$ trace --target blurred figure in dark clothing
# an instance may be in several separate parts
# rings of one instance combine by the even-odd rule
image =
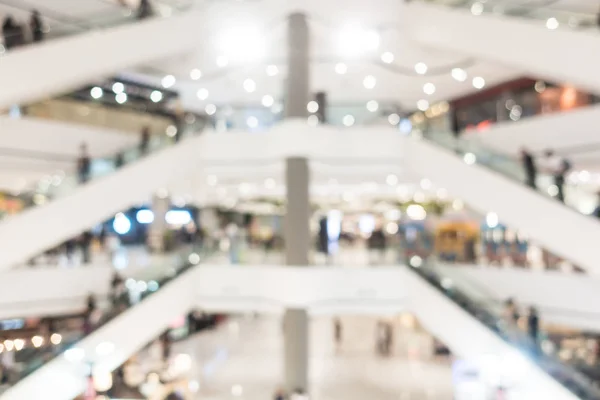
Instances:
[[[89,178],[90,173],[91,161],[86,144],[82,143],[80,147],[80,155],[77,160],[77,166],[79,181],[80,184],[87,182]]]
[[[144,155],[148,152],[149,145],[150,139],[150,130],[148,126],[146,126],[142,128],[141,134],[139,148],[141,154]]]
[[[17,30],[18,27],[12,16],[9,15],[4,18],[2,30],[4,41],[4,45],[7,50],[16,47]]]
[[[151,17],[154,13],[153,8],[149,0],[141,0],[140,3],[138,10],[137,18],[141,20],[144,19]]]
[[[521,160],[523,168],[525,173],[526,181],[525,180],[526,185],[534,189],[536,188],[536,184],[537,170],[534,158],[532,154],[525,148],[521,148],[520,152],[521,154]]]
[[[44,30],[43,25],[39,11],[33,9],[30,19],[29,24],[32,35],[33,42],[41,42],[44,38]]]
[[[538,339],[539,335],[539,316],[536,307],[530,307],[529,310],[528,321],[528,333],[530,337],[534,343],[535,349],[537,350]]]
[[[80,244],[81,244],[82,258],[83,264],[87,264],[91,262],[91,249],[93,237],[93,235],[90,231],[86,231],[81,235]]]

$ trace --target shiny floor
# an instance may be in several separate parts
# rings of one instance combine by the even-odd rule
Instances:
[[[342,342],[338,347],[333,340],[333,321],[331,316],[313,316],[311,322],[310,400],[361,400],[365,399],[392,400],[449,400],[453,399],[450,364],[447,359],[435,359],[432,355],[433,343],[430,336],[406,325],[398,318],[394,318],[394,348],[391,356],[385,357],[376,354],[375,345],[377,318],[370,316],[342,316]],[[273,316],[247,316],[228,320],[215,331],[204,333],[174,346],[174,357],[183,352],[192,356],[193,364],[189,377],[193,387],[198,386],[196,398],[213,400],[230,399],[259,400],[272,398],[275,391],[282,383],[283,360],[281,318]]]

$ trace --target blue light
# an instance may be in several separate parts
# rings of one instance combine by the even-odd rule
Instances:
[[[115,217],[113,223],[113,228],[115,232],[121,235],[124,235],[128,233],[131,229],[131,222],[128,217],[124,214],[122,213],[118,213]]]

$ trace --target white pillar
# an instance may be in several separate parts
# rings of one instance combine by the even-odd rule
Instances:
[[[286,264],[294,266],[307,266],[309,262],[310,238],[310,227],[309,223],[310,213],[309,182],[309,174],[308,159],[300,157],[294,157],[286,159],[286,175],[287,199],[286,214],[284,222],[284,233]],[[284,384],[288,393],[298,389],[308,392],[309,350],[309,323],[307,311],[303,309],[289,309],[285,311],[284,322]]]
[[[310,89],[310,63],[309,40],[309,31],[306,14],[298,12],[291,14],[288,18],[288,50],[287,58],[288,70],[286,82],[285,99],[285,118],[306,118],[308,114],[306,106],[309,101]]]
[[[304,309],[289,309],[285,311],[284,320],[284,367],[285,389],[287,393],[291,393],[299,389],[306,393],[308,392],[309,350],[309,323],[307,311]]]
[[[154,195],[152,199],[152,211],[154,215],[154,219],[148,232],[148,246],[152,252],[160,253],[165,251],[164,242],[165,235],[168,229],[168,226],[165,219],[166,214],[170,207],[170,198],[167,196]]]

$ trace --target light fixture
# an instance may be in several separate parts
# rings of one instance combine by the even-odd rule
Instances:
[[[423,89],[424,93],[428,95],[431,95],[435,93],[436,89],[436,88],[434,84],[430,82],[429,82],[425,84],[424,83]]]
[[[479,2],[474,2],[476,3],[473,3],[470,10],[473,15],[478,16],[482,14],[484,9],[484,8],[483,4]]]
[[[351,126],[355,123],[355,119],[353,115],[348,114],[344,116],[342,121],[343,125],[347,126],[347,127]]]
[[[463,157],[463,159],[466,164],[471,165],[475,163],[476,162],[476,158],[475,154],[468,152]]]
[[[190,78],[193,80],[197,80],[201,78],[202,77],[202,73],[200,69],[195,68],[190,71]]]
[[[254,116],[249,116],[246,121],[246,123],[248,127],[253,129],[257,127],[259,122],[257,118]]]
[[[420,75],[422,75],[426,74],[428,70],[428,66],[424,63],[423,62],[419,62],[417,63],[416,63],[414,68],[416,73]]]
[[[386,63],[387,64],[391,64],[394,60],[394,54],[388,51],[382,54],[381,57],[382,62]]]
[[[392,125],[398,125],[400,121],[400,117],[397,113],[393,113],[388,116],[388,122]]]
[[[116,102],[120,104],[124,104],[127,100],[127,94],[123,92],[116,94],[115,97]]]
[[[375,112],[379,109],[379,105],[377,101],[375,100],[371,100],[367,102],[366,106],[367,110],[371,112]]]
[[[173,86],[176,82],[176,78],[172,75],[167,75],[162,78],[161,83],[164,88],[169,88]]]
[[[199,100],[205,100],[207,99],[209,95],[209,91],[205,88],[200,88],[197,92],[196,94]]]
[[[199,254],[195,253],[191,253],[188,257],[188,260],[190,264],[196,265],[200,262],[201,258],[200,258]]]
[[[466,81],[467,77],[467,73],[464,69],[460,68],[453,68],[451,72],[451,76],[457,81],[459,82],[463,82]]]
[[[56,345],[60,344],[62,340],[62,336],[60,334],[56,333],[55,333],[51,335],[50,340],[52,344]]]
[[[216,64],[217,66],[222,68],[227,66],[229,62],[228,58],[224,56],[220,55],[222,56],[218,56],[216,60]]]
[[[91,89],[90,92],[91,97],[95,99],[100,99],[103,95],[103,89],[99,87],[96,86]]]
[[[171,124],[172,125],[168,125],[165,131],[166,135],[169,137],[175,137],[178,131],[176,126]]]
[[[243,87],[246,92],[251,93],[255,91],[256,89],[256,85],[255,81],[249,78],[247,79],[245,79],[243,83]]]
[[[335,66],[335,71],[336,73],[341,75],[346,74],[347,70],[348,69],[346,64],[344,63],[337,63]]]
[[[499,219],[497,214],[494,212],[489,212],[486,216],[486,223],[489,228],[495,228],[497,227],[499,223]]]
[[[546,89],[546,83],[543,81],[537,81],[534,86],[534,89],[539,93],[543,93]]]
[[[368,52],[376,50],[379,46],[380,42],[380,37],[377,31],[370,29],[366,29],[355,23],[348,24],[338,31],[337,40],[337,51],[344,57],[355,58]]]
[[[398,178],[397,176],[393,174],[389,174],[386,178],[386,183],[391,186],[395,186],[398,182]]]
[[[318,111],[319,107],[318,103],[315,101],[310,101],[307,105],[307,111],[311,113],[315,113]]]
[[[262,105],[265,107],[270,107],[274,104],[274,100],[272,96],[270,95],[264,95],[261,100]]]
[[[554,30],[558,28],[559,27],[559,23],[557,19],[553,17],[549,18],[548,18],[546,22],[546,27],[550,30]]]
[[[115,82],[112,86],[112,91],[116,94],[123,93],[125,89],[124,84],[120,82]]]
[[[422,99],[417,102],[417,108],[421,111],[426,111],[429,107],[429,103],[427,100],[423,99]]]
[[[42,346],[44,342],[44,338],[42,336],[36,335],[31,338],[31,341],[34,347],[37,348],[41,347]]]
[[[307,124],[312,127],[317,126],[319,123],[319,119],[317,115],[311,114],[313,115],[308,116],[307,119]]]
[[[275,65],[268,65],[266,68],[266,74],[270,77],[276,76],[278,74],[279,70],[277,66]]]
[[[485,81],[483,77],[477,76],[478,77],[474,77],[472,81],[473,86],[477,89],[482,89],[485,85]]]
[[[155,90],[151,92],[150,98],[152,102],[157,103],[159,102],[163,99],[163,95],[161,91]]]
[[[214,115],[215,114],[217,109],[216,105],[212,104],[207,104],[205,108],[205,110],[206,114],[210,115]]]
[[[376,85],[376,78],[372,75],[367,75],[363,80],[363,84],[366,89],[373,89]]]

